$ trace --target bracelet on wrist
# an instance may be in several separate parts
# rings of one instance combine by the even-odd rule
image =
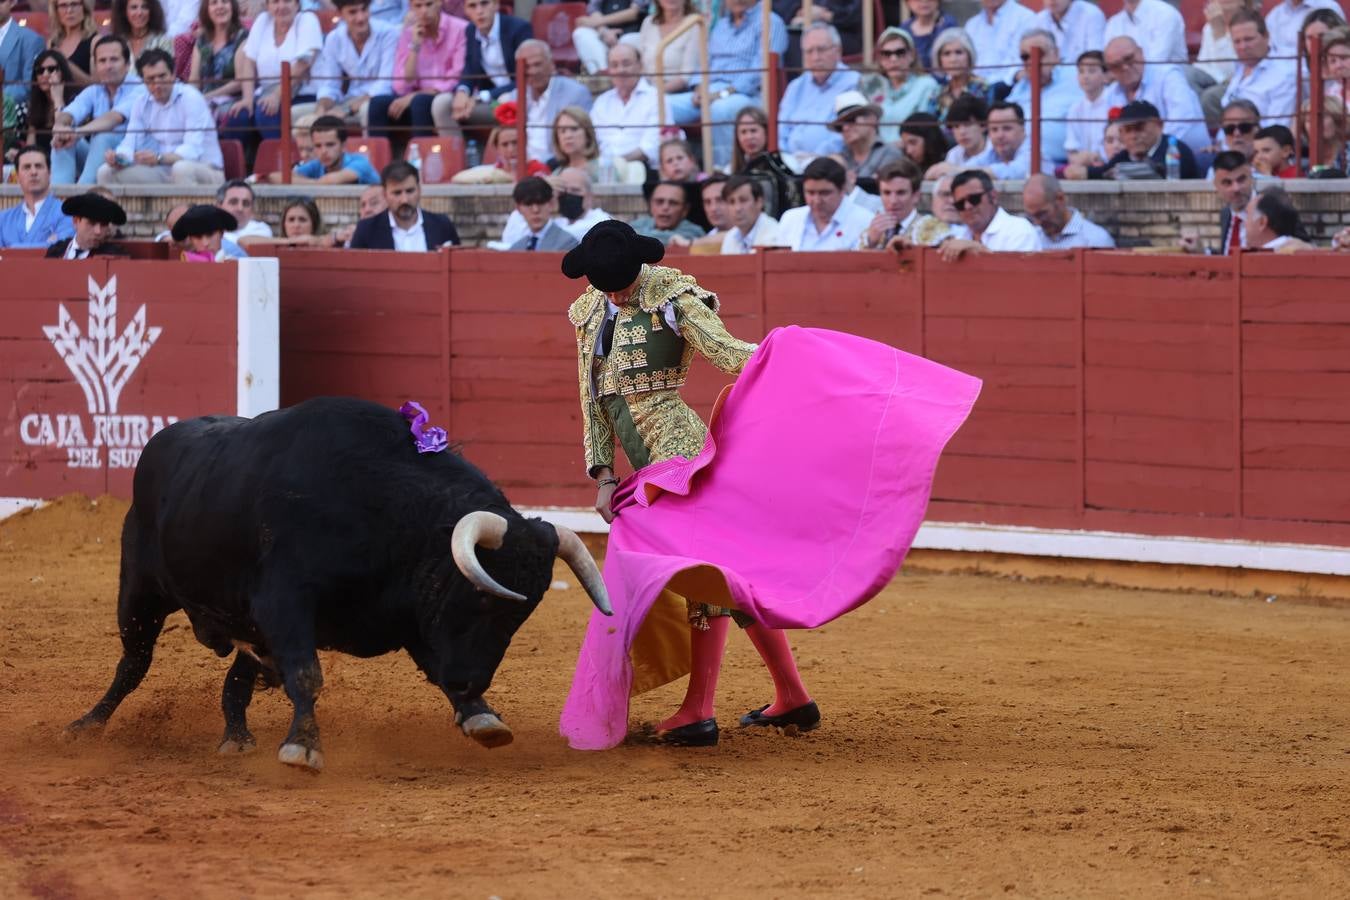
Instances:
[[[612,476],[597,480],[597,486],[614,485],[618,485],[621,481],[617,478]]]

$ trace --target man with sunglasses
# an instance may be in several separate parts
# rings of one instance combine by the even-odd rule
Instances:
[[[954,262],[967,253],[1004,252],[1035,252],[1043,249],[1035,227],[1028,220],[1008,214],[998,204],[998,194],[989,175],[982,170],[967,170],[956,175],[952,182],[953,204],[961,218],[962,224],[952,229],[952,235],[939,245],[939,253],[946,262]]]
[[[1107,71],[1115,78],[1115,84],[1107,89],[1108,107],[1123,107],[1136,100],[1146,100],[1159,111],[1165,124],[1165,130],[1193,148],[1206,146],[1209,142],[1209,134],[1200,102],[1181,69],[1176,66],[1145,66],[1144,53],[1133,38],[1122,36],[1109,41],[1104,52]]]
[[[1042,157],[1061,164],[1067,160],[1066,141],[1068,112],[1083,99],[1083,93],[1073,78],[1069,76],[1067,68],[1058,66],[1061,59],[1054,34],[1038,27],[1027,32],[1021,38],[1019,55],[1023,65],[1016,78],[1016,82],[1005,99],[1020,106],[1024,110],[1030,109],[1032,100],[1031,82],[1032,76],[1031,62],[1033,48],[1041,48],[1040,78],[1041,146]]]
[[[45,47],[43,38],[33,31],[20,25],[11,15],[15,0],[0,0],[0,65],[3,69],[4,95],[17,102],[28,100],[30,75],[35,58]]]
[[[1261,115],[1258,109],[1249,99],[1234,99],[1222,108],[1219,143],[1213,149],[1216,153],[1229,150],[1241,153],[1249,160],[1253,158],[1255,151],[1255,134],[1260,128]]]

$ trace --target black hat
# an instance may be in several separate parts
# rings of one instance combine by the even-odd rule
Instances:
[[[665,247],[658,239],[640,235],[629,225],[619,220],[612,219],[599,222],[587,232],[580,244],[565,255],[562,262],[562,273],[573,279],[586,277],[594,288],[603,292],[617,292],[633,284],[640,273],[642,264],[659,262],[664,257]]]
[[[69,216],[76,216],[100,223],[121,226],[127,223],[126,213],[119,204],[99,194],[90,192],[69,197],[63,203],[61,208],[63,213]]]
[[[1123,123],[1161,119],[1160,111],[1152,103],[1142,100],[1136,100],[1127,104],[1121,111],[1116,121]]]
[[[218,207],[210,205],[194,205],[181,215],[172,228],[172,236],[174,241],[181,243],[191,236],[204,236],[219,232],[234,231],[238,226],[237,219],[230,213]]]

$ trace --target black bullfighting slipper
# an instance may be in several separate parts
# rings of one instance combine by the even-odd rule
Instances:
[[[693,747],[717,746],[719,738],[719,731],[715,717],[699,721],[662,732],[657,732],[648,724],[635,738],[642,742],[672,746]]]
[[[813,730],[819,726],[821,719],[820,712],[816,703],[812,701],[804,705],[777,715],[764,715],[764,710],[768,709],[768,704],[745,714],[740,720],[741,727],[768,726],[805,732]]]

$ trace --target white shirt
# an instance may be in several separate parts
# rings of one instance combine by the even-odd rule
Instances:
[[[76,239],[72,238],[69,243],[65,252],[62,258],[66,260],[75,260],[87,258],[90,255],[88,250],[84,250],[77,245]]]
[[[488,34],[484,35],[475,26],[474,35],[480,47],[480,56],[484,72],[488,75],[495,87],[501,87],[510,83],[511,77],[506,71],[500,36],[500,13],[494,15],[493,23]]]
[[[552,124],[547,113],[553,80],[550,80],[549,86],[541,93],[530,100],[531,91],[527,88],[527,158],[541,161],[550,159],[553,155],[552,144]],[[547,127],[543,127],[543,123],[548,123]]]
[[[945,158],[946,162],[956,166],[964,166],[972,160],[980,158],[988,154],[991,150],[991,146],[986,138],[983,148],[974,155],[968,155],[964,147],[960,144],[954,144],[949,150]]]
[[[599,208],[592,208],[581,217],[569,223],[565,218],[555,220],[558,225],[568,231],[576,240],[581,240],[594,225],[611,218],[610,214]]]
[[[323,46],[324,38],[319,21],[314,13],[300,11],[278,46],[275,42],[272,18],[268,12],[261,13],[254,22],[244,47],[244,54],[255,63],[258,74],[257,97],[274,87],[280,76],[282,61],[293,63],[302,58],[319,53]],[[313,93],[313,87],[307,81],[296,89],[296,94]]]
[[[1036,26],[1054,34],[1062,65],[1058,71],[1067,71],[1070,78],[1074,74],[1079,54],[1089,50],[1102,50],[1105,44],[1103,37],[1106,21],[1105,14],[1090,0],[1072,0],[1062,20],[1056,21],[1048,5],[1035,15]]]
[[[1103,143],[1105,130],[1111,105],[1107,90],[1103,89],[1095,100],[1085,97],[1069,109],[1068,117],[1070,122],[1066,131],[1064,147],[1066,152],[1085,151],[1094,151],[1105,160]]]
[[[177,35],[189,32],[197,21],[200,7],[200,3],[195,0],[167,0],[162,4],[166,17],[166,27],[168,35]]]
[[[977,73],[988,82],[1002,81],[1011,84],[1015,73],[1021,68],[1019,44],[1022,33],[1036,26],[1036,14],[1016,0],[1005,0],[995,13],[993,23],[989,21],[985,10],[982,6],[965,22],[964,29],[975,48]]]
[[[1215,38],[1211,23],[1207,22],[1203,25],[1201,44],[1195,64],[1196,68],[1211,76],[1217,84],[1227,81],[1232,74],[1234,67],[1235,51],[1230,33],[1226,31],[1222,38]]]
[[[1086,218],[1076,209],[1071,209],[1071,214],[1063,229],[1057,235],[1051,236],[1047,234],[1039,226],[1035,226],[1039,240],[1044,250],[1082,248],[1110,249],[1115,247],[1115,242],[1107,231]]]
[[[165,154],[175,154],[184,159],[204,164],[216,169],[223,169],[223,159],[216,130],[216,121],[210,105],[196,88],[180,82],[174,84],[168,102],[161,105],[149,90],[135,93],[126,132],[115,151],[130,160],[139,149]]]
[[[866,211],[873,216],[881,211],[882,203],[879,196],[870,193],[855,185],[854,189],[846,196],[845,202],[853,205]]]
[[[980,243],[989,250],[997,252],[1034,252],[1043,249],[1037,229],[1031,222],[1023,218],[1011,215],[1000,207],[980,238]],[[953,226],[953,237],[966,240],[973,240],[973,234],[968,226],[963,224]]]
[[[323,49],[313,65],[317,98],[333,100],[340,103],[359,96],[378,96],[393,93],[392,82],[395,52],[401,30],[373,18],[370,22],[371,32],[361,50],[357,50],[350,36],[345,22],[341,22],[324,40]]]
[[[660,132],[656,88],[644,78],[640,78],[626,103],[614,88],[597,96],[589,113],[595,128],[602,159],[613,161],[624,157],[633,150],[641,150],[648,163],[655,166],[659,163]]]
[[[1275,250],[1296,239],[1292,236],[1284,235],[1286,236],[1278,236],[1264,244],[1260,249],[1267,250]]]
[[[223,237],[238,244],[240,238],[253,237],[269,238],[273,236],[272,228],[264,222],[257,219],[250,219],[250,221],[242,227],[234,231],[225,233]]]
[[[855,248],[862,233],[871,222],[872,214],[854,204],[842,202],[825,229],[818,229],[808,206],[802,206],[787,210],[780,219],[777,238],[779,246],[786,245],[799,252],[848,251]]]
[[[762,211],[748,234],[742,234],[740,227],[734,227],[725,234],[720,251],[725,255],[743,254],[753,252],[754,247],[775,246],[780,222]]]
[[[1305,0],[1296,5],[1290,0],[1285,0],[1272,9],[1265,16],[1265,22],[1269,36],[1269,52],[1271,56],[1295,56],[1298,48],[1298,36],[1308,14],[1318,9],[1331,10],[1343,16],[1343,11],[1335,0]]]
[[[398,225],[392,213],[387,213],[391,229],[395,251],[404,252],[423,252],[428,250],[422,212],[419,208],[416,220],[412,226],[405,230]]]
[[[38,201],[34,207],[30,211],[26,201],[23,202],[24,213],[25,217],[25,230],[30,232],[45,202],[50,198],[50,193]],[[3,40],[2,34],[0,40]]]
[[[1185,39],[1185,27],[1183,18],[1176,8],[1163,0],[1141,0],[1133,15],[1124,7],[1107,21],[1103,37],[1105,43],[1119,36],[1129,36],[1141,47],[1145,63],[1157,63],[1162,62],[1185,66],[1190,61]]]
[[[1226,105],[1233,99],[1246,99],[1255,104],[1261,115],[1261,125],[1266,126],[1280,124],[1291,128],[1296,110],[1296,90],[1295,65],[1292,60],[1276,60],[1266,56],[1249,72],[1243,63],[1237,64],[1222,98],[1221,105]]]

